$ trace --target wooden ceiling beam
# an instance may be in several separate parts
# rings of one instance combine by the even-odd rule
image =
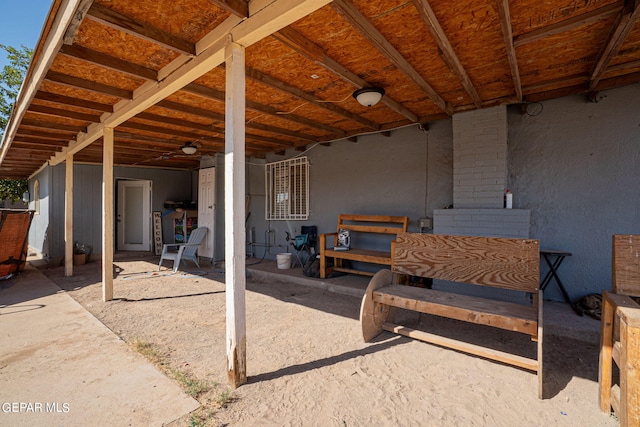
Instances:
[[[619,13],[621,9],[620,3],[616,2],[577,16],[562,21],[557,23],[548,25],[529,32],[518,35],[513,38],[514,47],[518,47],[531,42],[550,36],[575,29],[588,24],[612,17]]]
[[[76,77],[53,71],[49,71],[45,76],[45,80],[61,84],[73,88],[78,88],[87,90],[95,93],[104,94],[123,99],[130,99],[134,96],[132,92],[124,89],[117,88],[104,84]]]
[[[241,18],[247,18],[249,15],[249,6],[247,1],[243,0],[207,0],[212,4],[220,8]]]
[[[59,132],[55,132],[48,130],[35,130],[24,127],[19,127],[16,133],[16,136],[29,137],[36,137],[42,139],[67,141],[73,137],[72,133]]]
[[[67,96],[49,92],[39,91],[35,94],[35,99],[66,105],[78,107],[93,110],[104,112],[113,112],[113,106],[109,104],[100,103]]]
[[[420,74],[388,40],[379,32],[375,26],[368,21],[352,3],[345,0],[333,0],[332,7],[342,16],[374,46],[382,53],[432,99],[435,104],[449,115],[453,114],[453,109],[426,81]]]
[[[247,129],[248,128],[265,131],[276,134],[284,135],[307,141],[315,141],[314,137],[301,133],[292,131],[282,128],[251,122],[246,124]],[[203,97],[219,101],[224,103],[224,92],[195,83],[188,84],[181,90]],[[269,114],[268,112],[257,109],[258,104],[250,103],[252,102],[248,101],[247,109],[263,114]]]
[[[302,35],[290,27],[287,27],[274,34],[272,36],[285,45],[331,72],[335,74],[343,80],[351,84],[357,89],[374,86],[350,71],[345,67],[325,54],[324,50]],[[384,96],[381,101],[384,105],[413,122],[419,122],[418,116],[414,114],[405,108],[399,103],[388,96]]]
[[[481,107],[482,101],[466,71],[456,54],[454,49],[439,22],[428,1],[429,0],[413,0],[414,5],[434,38],[440,50],[442,58],[447,65],[456,75],[464,88],[473,101],[477,108]]]
[[[509,64],[516,97],[518,100],[522,100],[522,85],[519,73],[518,63],[513,39],[510,12],[508,0],[496,0],[502,30],[503,38]]]
[[[87,127],[72,125],[63,124],[41,120],[31,119],[26,119],[26,118],[22,120],[21,125],[25,126],[29,126],[37,128],[48,129],[53,129],[62,131],[66,131],[76,133],[85,132],[87,131]],[[72,139],[73,137],[68,138]]]
[[[305,117],[294,114],[281,114],[276,108],[262,104],[246,99],[246,109],[257,112],[261,114],[268,115],[300,125],[318,129],[339,136],[344,136],[345,132],[343,130],[311,120]],[[182,89],[186,91],[201,96],[216,100],[224,103],[224,93],[215,89],[208,88],[204,86],[191,83]],[[188,113],[186,110],[178,110],[178,108],[184,108],[174,102],[172,107],[168,107],[168,101],[161,101],[157,105],[169,108]],[[208,117],[224,123],[224,115],[219,113],[209,112]],[[250,127],[251,123],[245,126]]]
[[[590,76],[589,90],[594,91],[603,75],[607,70],[607,68],[612,59],[617,55],[621,47],[637,21],[640,14],[639,2],[636,0],[625,0],[623,9],[616,21],[616,23],[607,40]]]
[[[40,138],[29,136],[23,136],[17,135],[14,139],[15,142],[27,143],[36,146],[40,146],[41,148],[45,148],[53,146],[67,146],[67,140],[44,140]]]
[[[379,130],[380,126],[376,123],[330,102],[320,100],[315,96],[283,81],[276,79],[250,67],[246,67],[246,77],[252,80],[267,86],[278,91],[282,92],[302,100],[321,109],[328,111],[363,125],[372,130]]]
[[[137,130],[159,134],[173,135],[174,136],[181,137],[192,140],[196,140],[199,138],[206,138],[207,136],[192,132],[184,131],[171,128],[167,128],[159,127],[155,125],[149,125],[135,122],[131,121],[127,121],[119,126],[119,128],[124,128]]]
[[[139,113],[136,117],[141,119],[163,123],[200,130],[215,134],[224,135],[224,128],[220,128],[213,125],[209,125],[163,116],[150,113]],[[276,146],[294,146],[293,142],[284,141],[253,134],[247,133],[246,137]]]
[[[28,111],[33,112],[50,115],[58,117],[63,117],[87,122],[92,123],[100,120],[100,115],[95,115],[74,111],[62,109],[36,104],[32,104]]]
[[[60,150],[67,145],[62,143],[58,144],[52,144],[50,141],[46,144],[42,144],[42,142],[32,143],[34,142],[24,142],[16,138],[14,141],[15,145],[11,144],[16,148],[20,148],[27,149],[34,151],[42,151],[50,153]]]
[[[195,44],[171,34],[137,21],[129,17],[100,4],[94,3],[89,9],[87,13],[87,17],[94,21],[115,29],[151,42],[178,53],[194,56],[196,53]]]
[[[136,64],[87,48],[77,45],[62,45],[60,51],[61,54],[111,70],[122,73],[132,77],[147,80],[158,81],[158,74],[155,70]]]

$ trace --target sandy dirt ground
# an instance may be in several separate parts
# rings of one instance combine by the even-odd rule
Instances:
[[[169,269],[157,274],[157,258],[116,260],[115,300],[107,303],[101,301],[100,267],[97,261],[76,268],[74,277],[64,278],[62,268],[43,270],[46,275],[125,341],[139,340],[151,344],[160,351],[167,366],[187,371],[199,379],[219,386],[197,398],[204,404],[201,412],[178,420],[173,427],[190,425],[233,426],[565,426],[617,426],[617,419],[598,411],[598,345],[573,339],[545,336],[544,361],[544,400],[537,399],[537,379],[534,373],[384,332],[372,343],[362,342],[358,317],[361,299],[304,286],[276,281],[265,282],[249,278],[247,282],[247,361],[248,383],[233,391],[232,398],[222,407],[211,403],[227,384],[225,338],[225,288],[223,271],[210,268],[194,269],[172,274]],[[418,327],[481,344],[487,344],[528,356],[535,355],[535,344],[526,336],[424,315],[410,314]]]

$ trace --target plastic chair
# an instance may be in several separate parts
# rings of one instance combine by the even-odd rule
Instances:
[[[296,259],[302,268],[305,265],[300,257],[302,252],[307,253],[307,262],[314,252],[317,239],[317,226],[301,226],[301,234],[292,239],[290,243],[296,251],[296,257],[294,260],[292,268],[295,264]]]
[[[174,261],[173,272],[177,272],[180,262],[188,260],[193,261],[199,269],[199,262],[196,254],[197,250],[205,236],[207,231],[207,227],[198,227],[192,231],[186,244],[182,243],[164,244],[159,264],[158,271],[160,271],[163,260],[169,259]],[[168,249],[172,247],[178,247],[178,252],[170,252]]]

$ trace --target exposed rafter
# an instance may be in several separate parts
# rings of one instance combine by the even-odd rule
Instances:
[[[613,57],[615,57],[634,26],[640,13],[639,1],[635,0],[625,0],[625,4],[607,41],[601,54],[598,59],[590,77],[589,90],[596,90],[597,86],[606,70]]]
[[[349,111],[335,104],[317,99],[314,95],[303,91],[287,83],[274,78],[251,68],[247,67],[246,72],[247,78],[258,82],[277,90],[293,96],[317,107],[336,114],[348,119],[359,123],[372,130],[379,130],[380,126],[374,122]]]
[[[453,48],[443,29],[438,21],[436,16],[427,0],[412,0],[420,15],[427,25],[430,32],[434,38],[441,52],[442,58],[449,68],[454,72],[469,95],[477,108],[481,107],[482,101]]]
[[[371,86],[373,85],[350,71],[336,61],[326,55],[324,51],[318,46],[291,28],[287,27],[272,35],[282,43],[288,46],[297,52],[337,75],[345,81],[353,85],[358,89]],[[399,114],[414,122],[419,122],[418,116],[408,110],[388,96],[384,96],[381,101],[385,105]]]
[[[522,88],[519,71],[516,53],[513,41],[511,21],[509,6],[508,0],[496,0],[497,4],[505,47],[509,63],[513,83],[516,96],[518,100],[522,100]]]
[[[572,30],[588,24],[612,17],[619,13],[621,9],[620,3],[612,3],[587,13],[581,14],[541,28],[515,36],[513,40],[514,47],[518,47],[528,43],[536,41],[546,37]]]
[[[453,113],[453,108],[445,102],[443,98],[431,87],[424,78],[388,40],[367,20],[353,4],[345,0],[334,0],[332,4],[335,10],[349,22],[374,46],[379,50],[394,64],[401,70],[419,87],[427,94],[440,109],[450,115]]]
[[[158,78],[158,74],[155,70],[126,61],[77,45],[62,45],[60,53],[83,61],[109,69],[127,74],[132,77],[156,81]]]
[[[241,18],[247,18],[249,15],[249,5],[247,1],[243,0],[209,0],[210,3],[215,5],[220,8],[229,12]]]
[[[127,16],[117,12],[102,5],[94,3],[86,14],[88,18],[129,34],[154,43],[181,54],[192,55],[196,55],[195,45],[174,35],[170,34],[141,22],[139,22]]]

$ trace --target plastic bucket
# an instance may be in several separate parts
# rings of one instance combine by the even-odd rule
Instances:
[[[289,269],[291,268],[292,260],[292,254],[290,253],[280,253],[276,255],[277,265],[278,269]]]

